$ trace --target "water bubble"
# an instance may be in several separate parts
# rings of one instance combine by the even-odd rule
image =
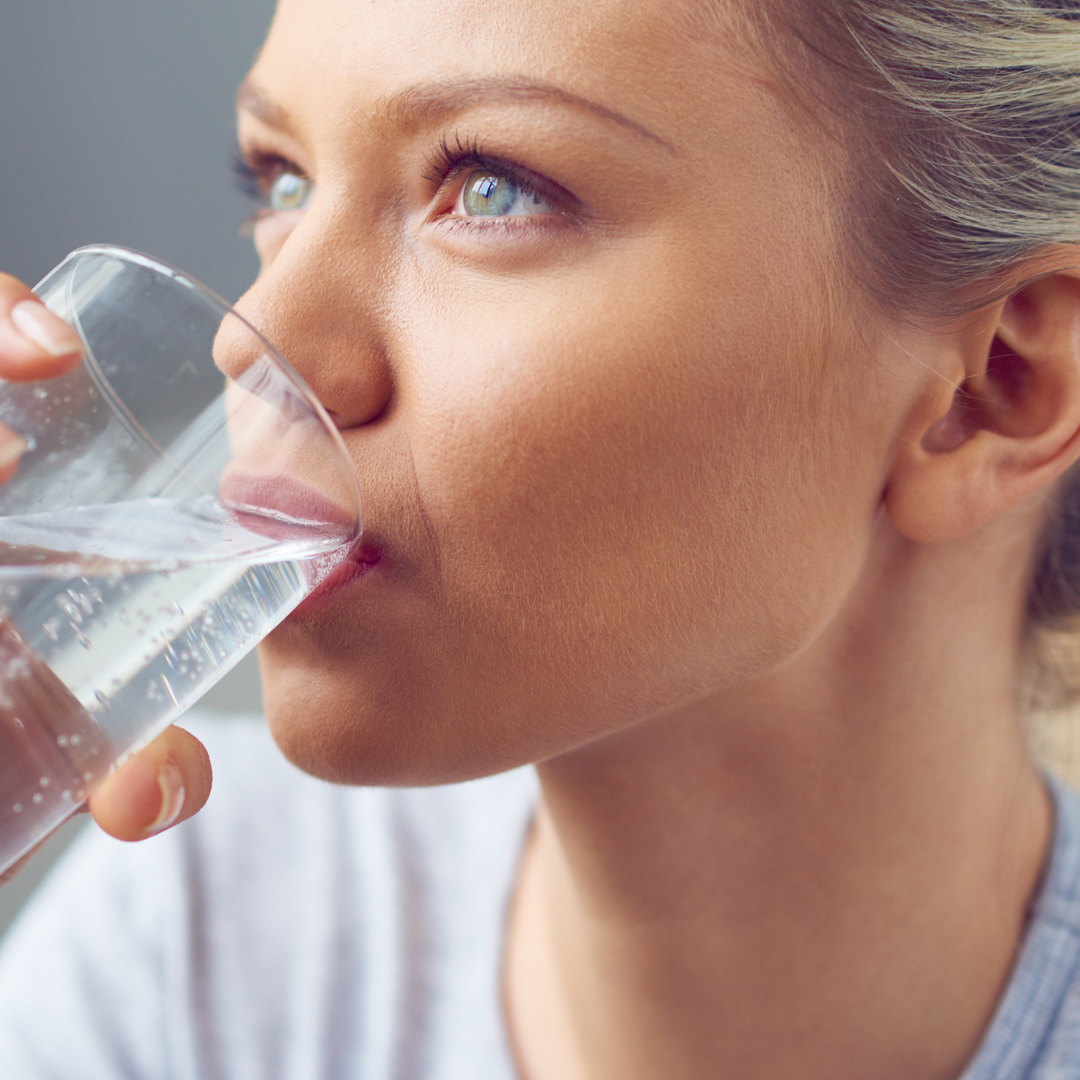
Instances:
[[[93,610],[93,603],[91,597],[84,593],[80,593],[73,589],[68,589],[67,594],[74,603],[78,604],[85,614],[92,614]]]
[[[81,744],[81,735],[75,734],[70,737],[70,742],[71,746],[75,747]]]
[[[85,790],[81,788],[76,791],[75,796],[80,801],[85,798]]]
[[[108,698],[101,689],[95,691],[95,698],[98,703],[104,710],[109,711],[110,709],[110,704]]]
[[[13,720],[15,726],[20,730],[24,730],[25,728],[24,722],[20,718],[16,717]]]
[[[43,801],[43,797],[41,793],[35,793],[32,797],[32,802],[37,805],[40,805]]]
[[[60,735],[57,739],[58,746],[62,748],[68,746],[68,737],[64,735]]]
[[[189,661],[190,657],[189,653],[185,651],[180,654],[180,659],[183,661]]]
[[[76,637],[80,645],[87,650],[92,650],[92,641],[80,630],[76,630]]]
[[[49,777],[41,777],[39,780],[39,785],[43,788],[47,788],[49,785]]]
[[[33,391],[33,395],[36,399],[41,400],[45,400],[48,396],[48,392],[46,389],[38,387]]]
[[[58,624],[58,620],[51,620],[41,625],[45,634],[54,642],[58,640],[59,635]]]
[[[95,746],[91,750],[91,756],[95,756],[99,754],[99,748]]]
[[[21,803],[14,804],[12,809],[15,814],[19,814],[23,811],[23,807]]]
[[[33,452],[37,447],[36,439],[32,435],[24,437],[27,449],[26,453]]]
[[[71,800],[72,796],[72,792],[66,788],[62,793],[62,799],[67,801]]]
[[[83,774],[83,780],[89,782],[93,776],[93,772],[88,771]]]

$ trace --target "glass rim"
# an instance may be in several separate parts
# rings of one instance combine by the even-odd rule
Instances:
[[[349,467],[352,477],[360,534],[366,518],[363,494],[352,458],[338,428],[322,404],[303,378],[265,335],[218,293],[180,269],[161,259],[124,246],[100,243],[82,246],[72,251],[46,275],[34,290],[67,265],[82,258],[97,256],[113,258],[125,263],[143,267],[188,289],[221,314],[223,320],[229,317],[237,319],[266,350],[267,356],[296,388],[320,421]],[[116,392],[106,378],[107,385],[115,396]]]

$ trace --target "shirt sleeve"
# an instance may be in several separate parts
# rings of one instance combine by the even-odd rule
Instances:
[[[177,1075],[170,1065],[163,990],[163,944],[168,928],[163,925],[160,897],[169,862],[163,858],[167,836],[132,846],[120,844],[91,826],[80,835],[43,882],[33,900],[11,928],[0,949],[0,1074],[4,1080],[166,1080]]]

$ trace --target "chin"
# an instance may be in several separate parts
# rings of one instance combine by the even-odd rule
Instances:
[[[530,758],[525,748],[513,746],[506,738],[507,725],[471,709],[468,716],[456,715],[453,706],[433,707],[416,680],[396,678],[380,680],[353,671],[337,672],[303,663],[284,663],[272,655],[263,662],[263,682],[266,717],[274,740],[289,761],[307,773],[333,783],[362,786],[427,786],[473,780],[525,764]]]

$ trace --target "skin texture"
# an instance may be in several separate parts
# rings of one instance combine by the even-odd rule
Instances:
[[[318,184],[313,202],[283,242],[272,220],[257,235],[267,270],[239,307],[282,348],[339,420],[364,485],[369,541],[382,560],[356,589],[275,634],[263,651],[274,734],[293,760],[345,782],[405,783],[455,780],[539,760],[773,666],[815,633],[850,583],[860,536],[845,523],[866,518],[878,500],[888,429],[862,403],[880,396],[870,364],[817,375],[822,358],[839,348],[826,324],[828,247],[818,219],[827,194],[812,165],[793,177],[799,118],[758,80],[668,35],[663,8],[633,5],[639,16],[613,31],[624,5],[522,9],[476,36],[480,6],[344,5],[283,5],[251,80],[279,105],[292,137],[242,112],[241,139],[251,150],[295,160]],[[430,174],[441,140],[471,144],[547,176],[583,203],[558,214],[478,225],[452,217]],[[450,117],[429,104],[426,120],[399,97],[414,85],[523,76],[565,85],[661,135],[667,146],[581,108],[539,98],[480,102]],[[707,118],[685,91],[685,64],[705,75],[710,95],[738,103]],[[805,310],[776,319],[777,301],[795,291],[806,295]],[[543,30],[553,16],[576,48],[557,47]],[[852,416],[866,431],[835,431],[832,414]],[[782,362],[796,349],[814,358],[810,365]],[[755,227],[767,206],[769,234]]]
[[[309,771],[343,783],[438,784],[537,761],[544,795],[506,932],[506,1017],[526,1080],[955,1078],[976,1049],[1008,974],[1049,841],[1050,806],[1024,744],[1017,702],[1019,644],[1027,580],[1051,485],[1080,453],[1080,284],[1054,251],[1017,270],[1017,295],[946,323],[882,314],[838,270],[848,236],[842,147],[776,86],[735,20],[694,33],[695,5],[662,0],[527,1],[498,9],[472,0],[284,0],[240,100],[240,142],[269,188],[283,168],[316,184],[307,208],[263,215],[255,231],[264,271],[239,308],[283,350],[335,417],[365,487],[368,572],[279,627],[261,648],[270,727],[287,756]],[[475,165],[458,175],[438,158],[442,142],[531,171],[549,210],[506,220],[463,219],[458,197]]]

